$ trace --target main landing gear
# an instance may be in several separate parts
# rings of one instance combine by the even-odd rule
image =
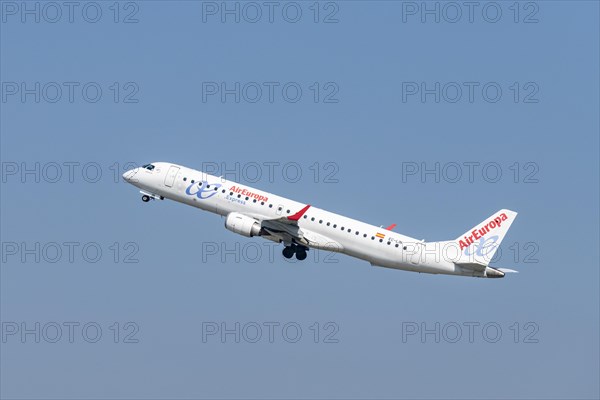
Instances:
[[[282,252],[283,256],[288,259],[292,258],[295,254],[296,255],[296,259],[301,261],[306,259],[307,257],[307,248],[297,245],[293,244],[285,247]]]
[[[143,195],[142,197],[142,201],[145,202],[149,202],[150,198],[148,195]]]

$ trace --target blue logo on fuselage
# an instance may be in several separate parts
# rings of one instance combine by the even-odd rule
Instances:
[[[196,183],[192,183],[186,190],[186,194],[193,196],[198,196],[196,197],[203,200],[209,198],[217,194],[218,189],[223,185],[221,184],[210,184],[206,181]],[[194,188],[196,191],[194,192]]]

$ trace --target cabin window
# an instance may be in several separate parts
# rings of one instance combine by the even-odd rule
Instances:
[[[313,217],[312,216],[311,221],[315,221],[315,217]]]
[[[253,203],[256,203],[258,201],[255,199],[253,199]]]
[[[261,205],[264,205],[265,204],[264,201],[261,201]]]
[[[383,239],[380,239],[379,242],[382,243],[383,241]]]
[[[336,228],[337,226],[337,224],[335,224],[334,223],[333,228]]]
[[[289,208],[286,212],[288,215],[290,212]]]
[[[319,224],[322,224],[323,222],[323,220],[319,220]]]
[[[306,219],[309,217],[306,215],[305,214],[303,218]]]
[[[403,250],[407,250],[407,246],[405,246],[404,245]]]
[[[351,229],[346,230],[350,233],[351,233]]]
[[[373,236],[372,235],[371,240],[374,240],[376,238]]]
[[[272,208],[274,206],[271,204],[269,204],[269,208]]]
[[[328,223],[325,225],[330,226],[330,222],[326,222]]]
[[[367,236],[366,232],[364,235],[363,233],[363,237],[366,238]]]
[[[355,233],[358,237],[359,233],[357,230]]]
[[[187,177],[185,177],[184,176],[183,181],[187,181]]]
[[[395,247],[398,248],[399,246],[399,244],[395,244]]]
[[[222,191],[222,193],[225,193],[226,192],[224,188]]]
[[[249,201],[249,197],[245,197],[246,202],[248,199]]]
[[[192,184],[196,182],[192,179],[190,182],[191,182]]]

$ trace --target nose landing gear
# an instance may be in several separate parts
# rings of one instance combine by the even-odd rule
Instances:
[[[144,191],[140,191],[140,192],[142,195],[142,201],[144,202],[148,202],[151,200],[164,200],[164,196],[159,195],[151,193]]]
[[[307,257],[307,251],[308,249],[303,246],[300,246],[292,244],[293,245],[287,246],[283,249],[282,253],[285,258],[290,259],[295,255],[297,260],[301,261],[306,259]]]

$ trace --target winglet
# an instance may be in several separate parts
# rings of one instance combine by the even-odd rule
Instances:
[[[394,229],[397,225],[398,224],[393,223],[395,224],[392,224],[386,228],[385,229],[390,231]]]
[[[312,205],[307,205],[301,210],[295,214],[287,217],[288,220],[293,221],[298,221],[306,212],[311,206]]]

